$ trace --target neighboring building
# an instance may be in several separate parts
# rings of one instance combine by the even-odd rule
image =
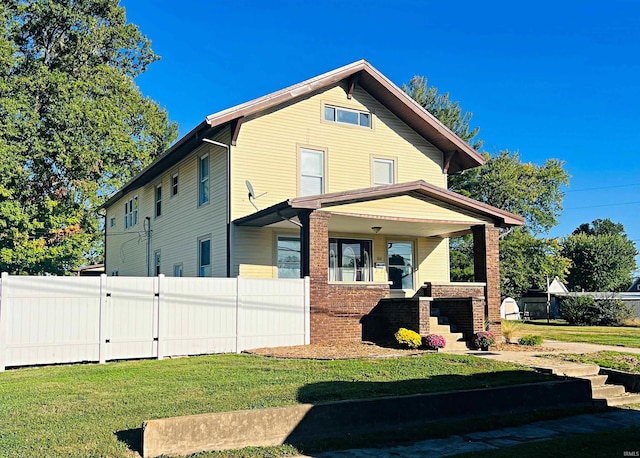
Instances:
[[[640,292],[640,277],[638,277],[634,282],[630,288],[629,287],[628,292]]]
[[[520,313],[524,319],[544,319],[551,318],[555,319],[559,317],[560,298],[568,293],[566,286],[556,276],[553,281],[549,284],[549,295],[547,295],[547,289],[531,288],[522,296],[518,302]],[[549,296],[549,312],[547,312],[547,299]]]
[[[268,95],[209,116],[107,201],[105,254],[107,275],[232,276],[275,278],[310,276],[312,342],[360,338],[361,320],[384,298],[411,298],[424,293],[436,299],[467,300],[468,330],[480,329],[486,314],[499,327],[500,287],[498,263],[498,228],[524,224],[520,217],[447,190],[447,176],[483,164],[482,157],[369,64],[362,60]],[[449,284],[449,237],[474,233],[476,284]]]

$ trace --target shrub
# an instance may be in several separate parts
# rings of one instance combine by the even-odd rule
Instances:
[[[434,334],[429,334],[423,339],[423,343],[425,347],[432,350],[436,350],[440,348],[445,348],[446,344],[444,337]]]
[[[518,341],[520,345],[531,346],[538,346],[542,344],[544,340],[542,336],[538,335],[528,335],[521,337]]]
[[[474,334],[472,341],[473,345],[477,348],[487,348],[495,344],[495,337],[492,332],[485,331],[481,331],[483,332],[478,332]]]
[[[572,295],[563,299],[560,308],[560,312],[561,318],[565,319],[569,324],[578,325],[587,325],[618,326],[622,325],[624,321],[632,317],[633,313],[630,307],[620,300],[612,298],[596,299],[591,296],[582,296]]]
[[[411,330],[405,328],[401,328],[394,334],[397,341],[402,345],[406,345],[410,348],[417,348],[421,346],[422,342],[421,336],[417,333]]]
[[[504,320],[504,318],[501,322],[502,333],[507,343],[511,343],[513,338],[515,334],[522,326],[521,322],[513,320]]]

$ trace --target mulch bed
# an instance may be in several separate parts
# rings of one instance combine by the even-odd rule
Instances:
[[[244,352],[269,357],[303,359],[332,360],[366,358],[378,358],[422,355],[426,353],[433,353],[433,351],[421,349],[407,349],[382,346],[366,342],[348,342],[350,343],[314,344],[297,346],[251,349]],[[513,344],[500,343],[490,349],[494,351],[517,351],[521,352],[548,351],[548,348],[525,346]]]

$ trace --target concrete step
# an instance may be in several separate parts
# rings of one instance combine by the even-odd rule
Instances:
[[[581,377],[598,375],[599,371],[599,366],[590,364],[580,364],[575,363],[571,364],[560,364],[552,366],[552,373],[556,375],[570,377],[575,377],[579,378]]]
[[[462,341],[454,341],[450,342],[448,340],[446,346],[444,349],[445,352],[449,351],[456,352],[464,352],[469,350],[466,344],[466,342]]]
[[[581,377],[590,381],[592,389],[595,387],[599,387],[604,385],[608,377],[607,375],[593,375],[589,376],[585,376]]]
[[[596,387],[592,387],[592,397],[595,399],[606,399],[623,395],[625,392],[624,386],[610,384],[612,385],[605,385]]]
[[[640,394],[636,393],[624,393],[623,395],[606,398],[606,402],[608,406],[618,406],[630,404],[640,404]],[[600,399],[594,399],[594,404]]]

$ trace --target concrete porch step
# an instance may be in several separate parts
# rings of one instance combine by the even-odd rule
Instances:
[[[555,363],[549,366],[542,365],[533,368],[539,369],[545,372],[550,372],[555,375],[569,377],[584,378],[599,375],[599,366],[591,364],[569,363]]]

